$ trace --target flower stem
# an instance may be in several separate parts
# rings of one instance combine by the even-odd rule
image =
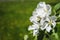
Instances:
[[[37,35],[36,35],[34,40],[37,40]]]

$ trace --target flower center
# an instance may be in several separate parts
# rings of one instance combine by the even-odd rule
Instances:
[[[49,25],[53,24],[52,23],[52,20],[50,20]]]

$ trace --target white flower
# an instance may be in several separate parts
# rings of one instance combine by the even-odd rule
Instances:
[[[43,10],[49,14],[51,14],[51,6],[49,4],[45,4],[45,2],[40,2],[37,6],[38,9],[45,9]]]
[[[52,30],[51,25],[47,24],[45,26],[41,26],[41,30],[47,29],[45,30],[48,32],[50,32]]]
[[[37,7],[33,12],[32,16],[30,17],[30,21],[34,24],[30,26],[29,26],[28,30],[30,31],[31,29],[33,32],[33,36],[37,35],[39,33],[39,29],[44,30],[48,32],[50,32],[56,25],[56,21],[55,23],[56,19],[56,16],[50,16],[51,12],[51,6],[49,4],[45,4],[45,2],[40,2],[37,6]]]
[[[46,17],[46,22],[47,20],[48,24],[53,26],[53,29],[56,25],[56,21],[55,23],[56,19],[57,21],[56,16],[52,16],[47,18]]]
[[[47,32],[51,32],[49,31],[53,29],[51,28],[54,28],[56,25],[56,21],[55,23],[56,19],[55,16],[50,16],[52,17],[47,17],[41,21],[40,22],[41,28],[40,26],[41,30],[47,29],[46,30]]]
[[[37,6],[37,8],[33,11],[33,15],[40,16],[42,18],[46,16],[49,16],[51,13],[51,7],[48,3],[46,6],[45,2],[40,2]]]
[[[47,16],[48,17],[51,13],[51,6],[47,4],[46,6],[45,2],[40,2],[37,6],[37,8],[33,11],[33,15],[30,17],[30,21],[33,23],[38,23],[38,21],[39,21],[43,18]]]
[[[29,31],[32,30],[33,32],[33,36],[37,35],[39,29],[39,25],[37,24],[33,24],[31,27],[30,25],[28,29]]]

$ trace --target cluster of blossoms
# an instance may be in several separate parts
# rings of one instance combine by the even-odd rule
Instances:
[[[50,32],[54,27],[55,29],[56,24],[55,20],[56,22],[56,16],[52,15],[54,16],[50,16],[51,14],[51,6],[49,4],[45,4],[45,2],[40,2],[37,6],[37,7],[33,12],[32,17],[31,15],[30,20],[33,24],[34,25],[30,25],[28,28],[29,32],[31,29],[33,32],[33,36],[37,35],[39,32],[39,30],[45,31],[44,30],[47,32]]]

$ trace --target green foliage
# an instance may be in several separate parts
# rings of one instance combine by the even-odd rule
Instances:
[[[58,10],[59,12],[60,7],[60,3],[59,3],[55,5],[53,9],[53,10],[56,15]]]

